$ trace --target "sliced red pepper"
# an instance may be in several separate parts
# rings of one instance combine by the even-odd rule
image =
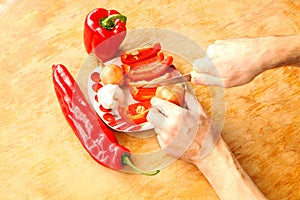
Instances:
[[[148,101],[153,97],[155,96],[156,92],[156,88],[132,88],[132,94],[131,94],[134,100],[135,99],[137,101]]]
[[[122,64],[121,66],[123,71],[123,74],[125,74],[129,72],[130,70],[130,66],[126,64]]]
[[[139,81],[132,81],[128,78],[125,78],[125,82],[128,87],[133,88],[141,88],[146,85],[159,81],[167,79],[172,77],[172,69],[173,65],[171,65],[164,74],[156,78],[150,80],[152,81],[143,80]]]
[[[167,56],[163,61],[146,65],[132,69],[127,73],[127,75],[132,81],[149,80],[156,78],[162,75],[168,68],[172,64],[173,60],[173,57],[171,56]]]
[[[94,92],[98,92],[99,89],[103,87],[100,83],[94,83],[92,86],[92,88]]]
[[[101,104],[99,107],[99,109],[103,112],[110,112],[111,110],[112,109],[108,109],[104,108]]]
[[[101,81],[100,77],[100,73],[98,72],[93,72],[91,75],[91,80],[98,83],[99,82]]]
[[[110,113],[105,113],[103,116],[103,117],[105,120],[110,122],[115,121],[115,120],[114,116]]]
[[[151,108],[151,104],[150,101],[144,101],[146,102],[141,102],[132,104],[127,107],[121,108],[119,110],[120,115],[126,120],[129,120],[131,123],[136,124],[141,124],[147,122],[147,120],[146,118],[150,108]]]
[[[151,63],[160,62],[164,60],[164,54],[161,50],[160,52],[158,52],[156,56],[149,58],[148,59],[136,62],[129,65],[130,67],[130,69],[134,69],[134,68],[143,66],[151,64]]]
[[[137,49],[127,53],[127,52],[122,54],[121,57],[121,59],[122,63],[130,65],[131,64],[145,60],[153,57],[157,55],[157,53],[161,50],[161,46],[160,43],[155,43],[153,47],[150,47],[141,49]]]
[[[150,101],[146,101],[144,102],[143,102],[132,104],[128,106],[128,110],[130,118],[135,124],[139,124],[147,122],[147,120],[146,118],[150,108],[151,108],[151,104]]]
[[[164,53],[160,51],[161,52],[158,52],[156,56],[149,58],[145,60],[140,61],[130,64],[122,64],[122,68],[124,72],[124,74],[128,73],[130,70],[131,69],[138,67],[142,67],[141,66],[152,64],[150,63],[161,62],[163,59],[164,61]]]

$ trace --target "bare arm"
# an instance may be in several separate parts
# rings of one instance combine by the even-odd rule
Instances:
[[[267,66],[266,70],[267,69],[284,66],[296,66],[300,67],[300,33],[299,35],[283,36],[276,36],[270,37],[271,42],[270,46],[272,47],[273,45],[274,50],[269,49],[270,53],[269,60],[274,60],[275,62],[271,65]]]
[[[204,158],[200,160],[201,145],[206,135],[213,135],[213,131],[217,131],[212,124],[209,117],[198,102],[197,99],[187,92],[185,96],[185,101],[187,104],[187,110],[167,101],[156,98],[152,98],[151,103],[153,107],[149,112],[147,118],[150,123],[152,123],[158,135],[156,136],[161,147],[171,155],[191,163],[197,166],[211,184],[220,199],[228,199],[232,200],[247,199],[265,199],[263,195],[241,167],[222,138],[220,138],[211,152]]]
[[[264,196],[253,182],[248,175],[242,168],[234,156],[231,152],[229,148],[221,137],[215,147],[209,155],[202,160],[200,160],[194,163],[198,168],[204,175],[210,183],[216,192],[220,199],[227,199],[231,200],[236,199],[244,199],[246,198],[250,200],[266,199]]]
[[[207,48],[207,55],[203,58],[197,59],[194,63],[195,70],[201,73],[201,75],[193,73],[193,77],[192,82],[196,84],[209,85],[219,85],[227,88],[242,85],[247,83],[254,79],[259,74],[266,70],[278,67],[290,65],[293,66],[300,66],[300,33],[299,35],[283,36],[271,36],[255,38],[243,38],[224,40],[218,40]]]

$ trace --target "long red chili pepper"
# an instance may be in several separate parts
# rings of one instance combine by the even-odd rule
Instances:
[[[111,130],[101,121],[84,96],[79,86],[64,65],[59,64],[52,67],[54,88],[62,110],[67,121],[84,147],[92,157],[95,160],[102,165],[115,170],[120,170],[126,165],[143,174],[148,175],[153,175],[158,174],[159,170],[152,172],[145,172],[137,168],[130,160],[131,152],[126,148],[117,143],[117,139]]]

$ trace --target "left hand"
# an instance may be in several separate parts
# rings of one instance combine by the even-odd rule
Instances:
[[[195,164],[199,161],[200,157],[200,152],[202,143],[207,133],[210,129],[211,120],[210,119],[196,98],[191,94],[187,92],[185,95],[185,102],[188,109],[182,108],[170,102],[155,97],[151,99],[152,108],[150,110],[147,116],[147,120],[154,126],[156,132],[158,133],[157,138],[159,145],[167,151],[170,155],[181,159],[189,162]]]

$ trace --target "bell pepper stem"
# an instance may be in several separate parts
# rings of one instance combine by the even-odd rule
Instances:
[[[140,169],[135,166],[132,162],[127,154],[126,154],[122,156],[122,161],[124,165],[127,165],[137,172],[141,173],[142,174],[149,176],[152,176],[157,174],[161,171],[157,170],[156,170],[152,172],[147,172]]]
[[[112,15],[107,16],[109,17],[101,18],[100,21],[100,25],[106,29],[110,30],[114,29],[114,28],[116,25],[115,20],[118,19],[123,23],[125,23],[127,19],[127,17],[123,15],[119,14],[114,14]]]

